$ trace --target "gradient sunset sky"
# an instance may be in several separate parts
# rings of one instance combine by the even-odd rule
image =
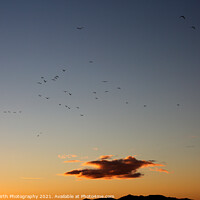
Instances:
[[[200,1],[196,0],[60,0],[0,0],[0,89],[1,93],[0,104],[0,194],[84,194],[115,195],[115,199],[127,194],[140,195],[159,194],[181,198],[185,197],[192,198],[196,200],[200,199],[199,185],[200,175],[199,169],[200,163],[200,54]],[[107,170],[113,162],[120,166],[111,172],[119,169],[120,176],[107,174]],[[129,177],[123,174],[130,165],[134,175]],[[82,175],[83,169],[93,173],[90,177]],[[103,173],[102,177],[98,178],[93,172]]]

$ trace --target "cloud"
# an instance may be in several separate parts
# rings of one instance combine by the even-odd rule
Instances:
[[[76,160],[67,160],[69,161],[64,161],[64,163],[73,163],[82,162],[84,161]]]
[[[27,180],[39,180],[43,178],[39,178],[27,177],[20,177],[20,179]]]
[[[82,156],[84,157],[81,157],[81,159],[88,159],[90,157],[86,156]]]
[[[73,158],[77,157],[77,155],[71,154],[64,154],[60,155],[59,153],[58,158],[62,159],[69,158]]]
[[[82,165],[90,166],[94,166],[96,168],[90,169],[77,169],[70,171],[67,172],[63,175],[74,175],[78,177],[78,178],[97,179],[115,179],[113,178],[121,179],[125,179],[138,178],[143,176],[144,175],[139,172],[137,172],[137,170],[144,167],[147,167],[164,166],[160,164],[156,164],[150,161],[141,160],[137,160],[135,157],[131,156],[122,159],[106,160],[111,157],[109,156],[108,155],[106,159],[104,155],[103,157],[104,159],[86,162]]]
[[[114,156],[115,155],[103,155],[99,157],[101,160],[106,159],[108,159]]]
[[[171,173],[170,172],[164,169],[160,169],[156,168],[154,169],[150,169],[150,171],[155,171],[167,173]]]

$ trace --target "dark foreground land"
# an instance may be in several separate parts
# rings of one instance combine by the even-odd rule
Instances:
[[[140,195],[142,196],[127,195],[127,196],[122,197],[118,199],[110,198],[100,198],[95,200],[191,200],[193,199],[183,198],[179,199],[174,197],[166,197],[162,195],[154,195],[144,196]],[[88,200],[90,199],[86,199],[84,200]]]

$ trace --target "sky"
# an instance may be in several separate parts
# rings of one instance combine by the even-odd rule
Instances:
[[[1,94],[0,103],[0,156],[1,160],[0,173],[0,195],[7,194],[50,194],[53,198],[55,194],[90,195],[112,195],[116,198],[129,194],[138,195],[158,194],[180,198],[186,197],[200,200],[199,184],[200,123],[200,93],[199,89],[200,59],[199,8],[200,2],[196,0],[150,0],[28,0],[0,0],[0,90]]]

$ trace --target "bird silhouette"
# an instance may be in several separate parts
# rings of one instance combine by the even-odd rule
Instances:
[[[61,71],[65,72],[67,70],[64,69]]]
[[[121,87],[117,87],[117,89],[121,89]]]
[[[66,108],[71,109],[69,106],[65,105]]]
[[[93,61],[89,61],[89,63],[93,63]]]
[[[43,84],[41,82],[37,82],[39,84]]]
[[[103,80],[105,81],[101,81],[105,83],[109,81],[107,81]]]
[[[37,138],[38,137],[43,133],[41,132],[37,134]]]
[[[196,27],[195,26],[191,26],[192,29],[196,30]]]
[[[85,27],[77,27],[78,30],[81,30]]]
[[[144,107],[147,107],[147,105],[144,105]]]
[[[186,19],[185,16],[181,16],[178,18],[183,18],[185,20]]]

